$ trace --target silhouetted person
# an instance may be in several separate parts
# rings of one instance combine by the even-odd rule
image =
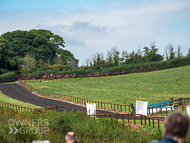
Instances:
[[[29,79],[31,79],[31,76],[29,72]]]
[[[186,140],[187,137],[189,132],[190,126],[190,120],[189,116],[186,115],[182,112],[177,112],[167,117],[164,123],[163,128],[163,137],[161,142],[160,142],[156,140],[149,142],[152,143],[187,143]]]
[[[172,106],[173,104],[173,97],[171,97],[169,101],[169,105]]]
[[[53,80],[53,73],[51,73],[51,80]]]
[[[37,72],[36,78],[39,79],[39,76]]]
[[[141,66],[141,72],[143,72],[143,66]]]
[[[123,68],[122,73],[123,74],[125,74],[125,70]]]
[[[130,103],[130,106],[132,110],[132,113],[135,113],[134,107],[132,103]]]
[[[151,73],[152,68],[149,64],[149,70]]]
[[[65,139],[66,143],[77,143],[77,137],[74,132],[68,132],[65,137]]]
[[[48,74],[47,73],[45,74],[46,78],[48,78]]]

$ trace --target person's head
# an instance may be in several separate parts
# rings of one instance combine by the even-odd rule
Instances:
[[[181,112],[177,112],[167,117],[164,123],[163,128],[164,132],[163,133],[164,136],[169,137],[186,138],[189,132],[190,126],[190,120],[189,116],[188,116]]]
[[[65,139],[66,143],[69,143],[76,142],[77,138],[74,132],[68,132],[65,137]]]

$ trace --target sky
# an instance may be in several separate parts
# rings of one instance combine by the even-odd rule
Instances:
[[[177,47],[181,45],[183,54],[186,55],[190,46],[190,0],[115,0],[0,0],[0,36],[4,33],[19,30],[44,29],[49,30],[56,34],[60,35],[65,40],[65,49],[70,51],[74,54],[75,58],[79,59],[79,66],[84,65],[87,58],[96,53],[103,53],[105,58],[108,50],[115,46],[120,52],[125,49],[129,54],[132,50],[136,51],[139,47],[142,52],[144,46],[150,47],[150,43],[154,41],[159,54],[163,55],[165,47],[171,43],[174,45],[174,50],[177,51]]]

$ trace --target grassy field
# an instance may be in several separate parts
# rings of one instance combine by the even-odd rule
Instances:
[[[149,103],[153,103],[165,101],[169,101],[169,98],[172,97],[176,99],[180,97],[190,97],[190,66],[181,67],[166,70],[143,73],[137,73],[133,74],[116,76],[102,77],[97,78],[91,77],[93,78],[74,79],[54,80],[52,82],[48,82],[28,83],[34,87],[42,90],[43,88],[54,89],[54,93],[60,93],[84,98],[94,100],[112,103],[127,104],[131,103],[136,104],[136,100],[147,101]],[[48,91],[50,90],[45,90]]]
[[[39,108],[41,107],[32,104],[23,102],[9,97],[5,95],[0,92],[0,101],[1,101],[14,104],[17,105],[19,105],[23,107]]]

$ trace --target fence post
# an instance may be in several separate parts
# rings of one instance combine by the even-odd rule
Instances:
[[[160,105],[161,113],[161,117],[162,115],[162,109]]]
[[[146,124],[146,116],[144,116],[145,126]]]
[[[142,115],[140,115],[141,127],[142,125]]]
[[[150,118],[148,118],[149,122],[149,127],[150,125]]]
[[[152,116],[153,114],[153,106],[152,108]]]
[[[134,126],[136,124],[135,119],[135,114],[133,114],[134,122]]]
[[[158,130],[159,128],[159,119],[158,121]]]

